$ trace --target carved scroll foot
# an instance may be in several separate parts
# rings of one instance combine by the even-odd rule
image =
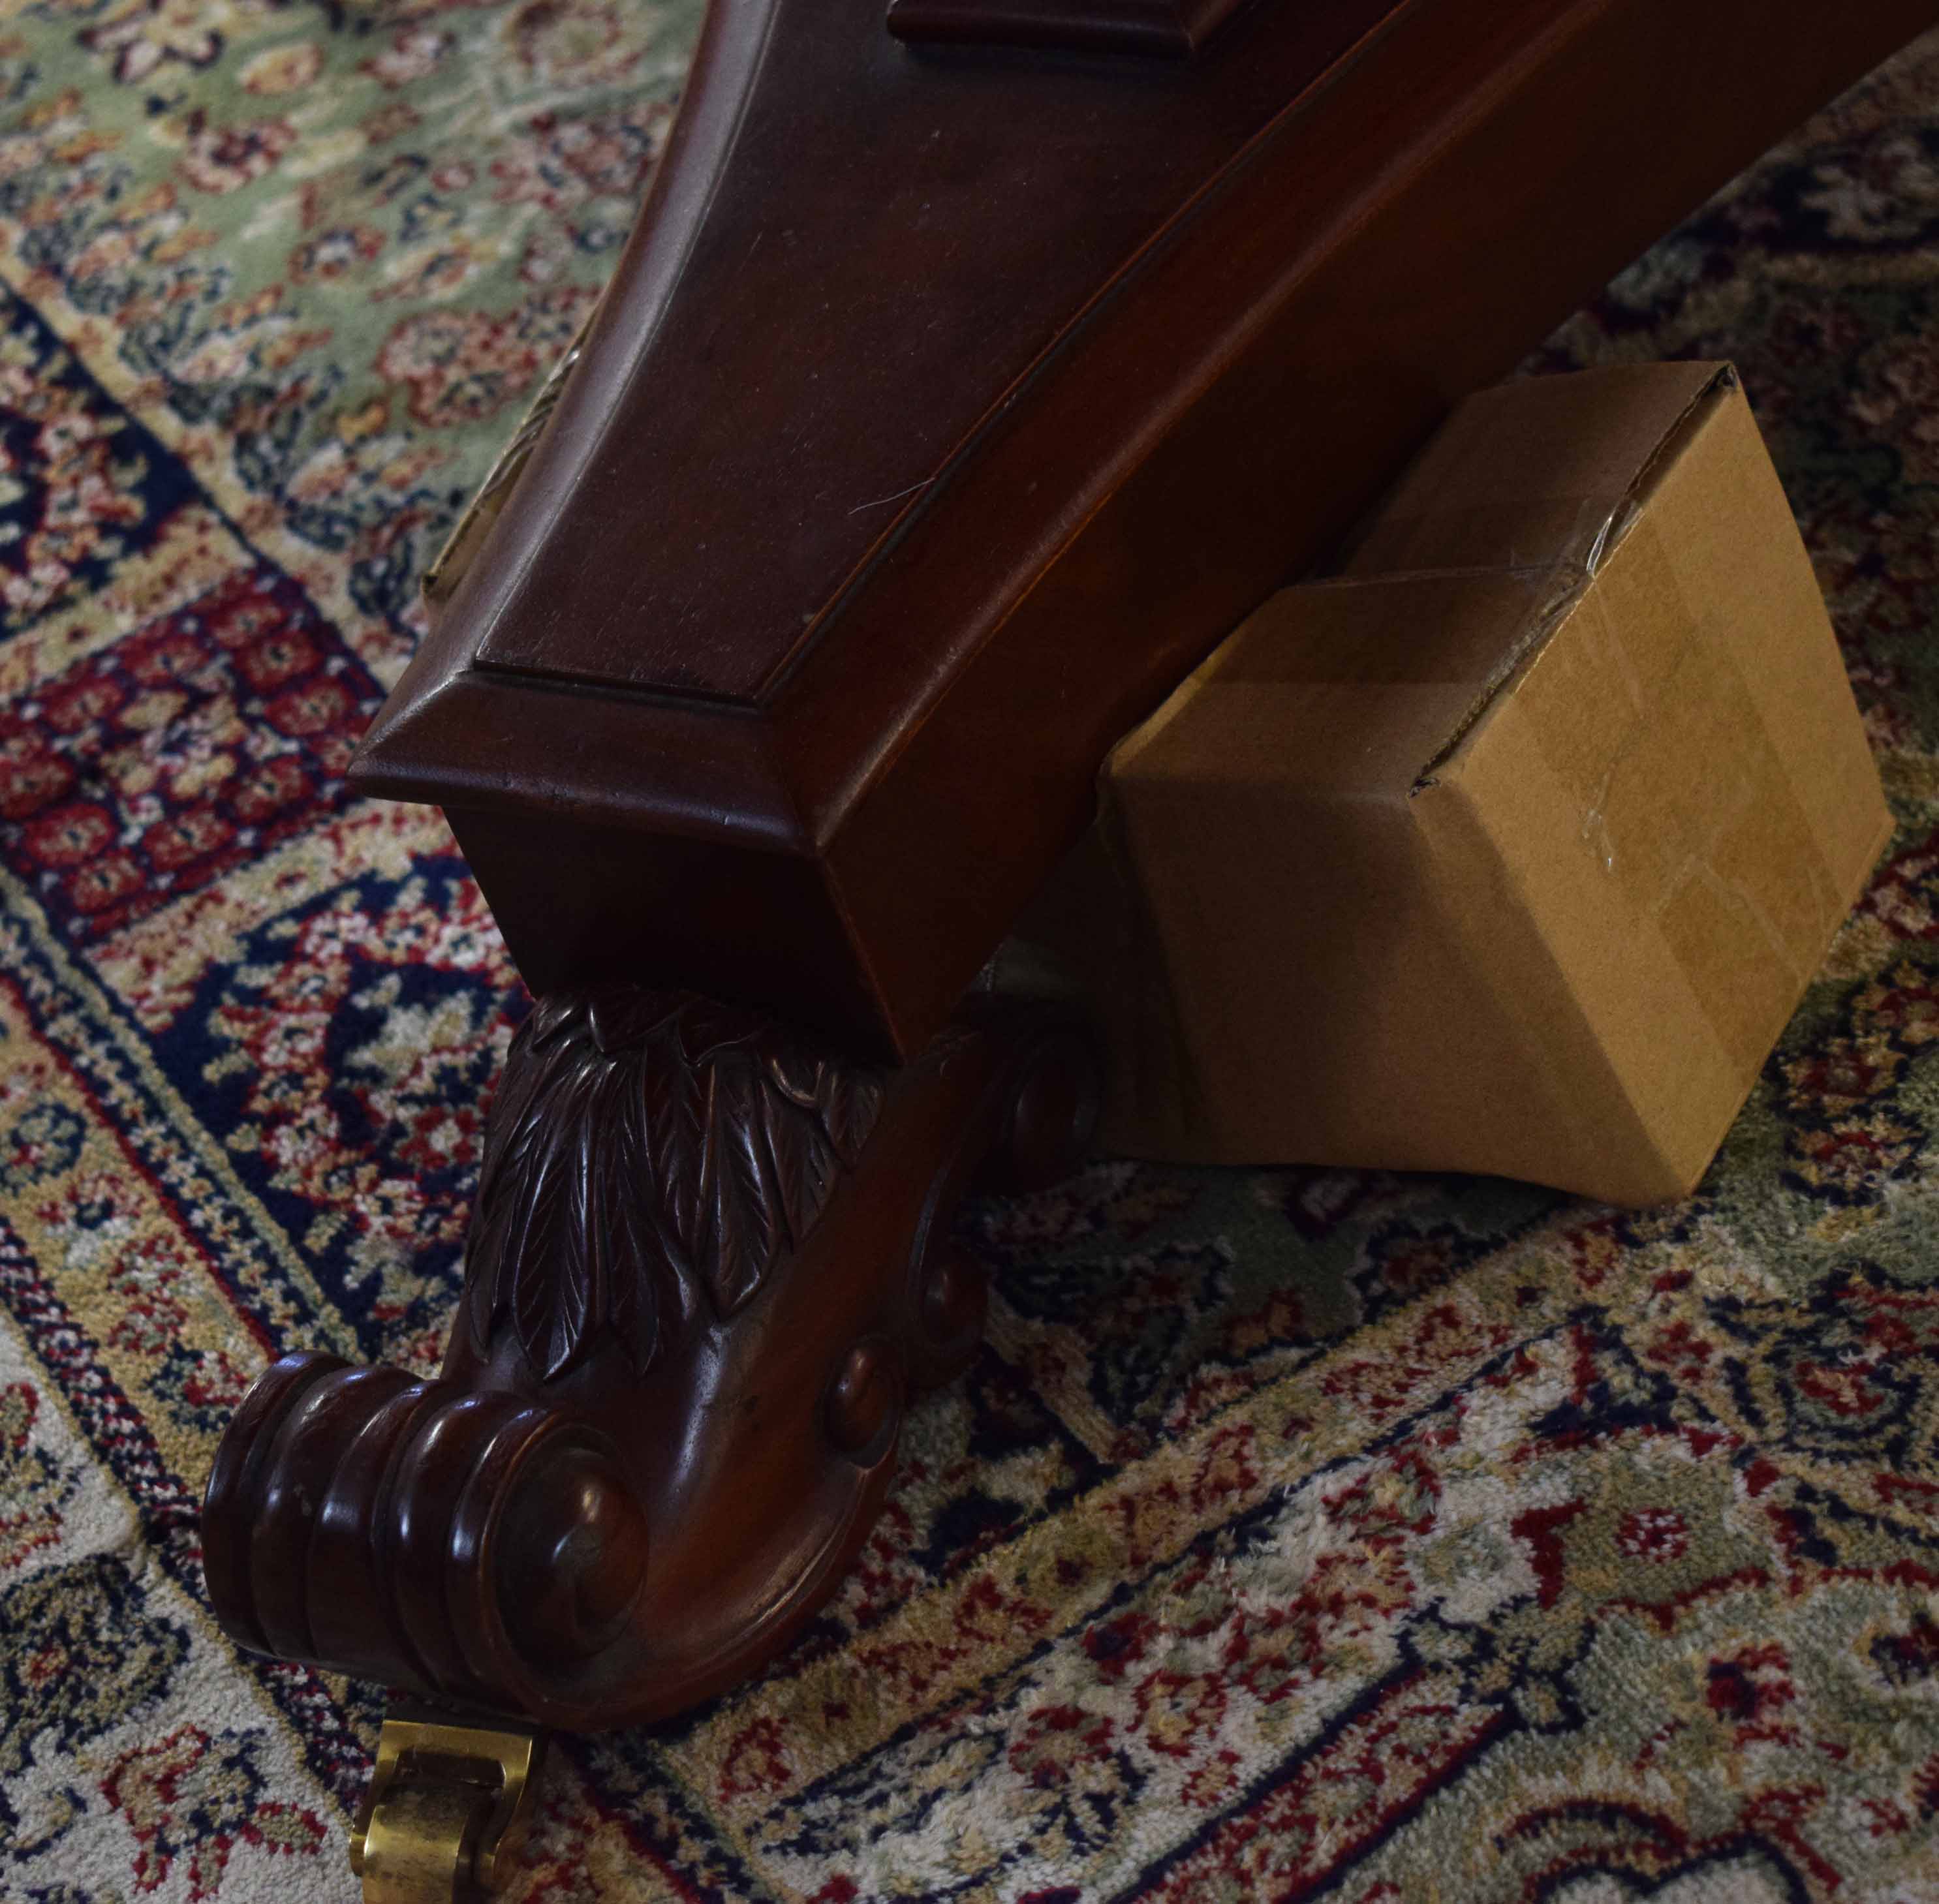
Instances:
[[[950,1236],[955,1207],[979,1178],[1020,1188],[1055,1179],[1082,1157],[1095,1117],[1097,1068],[1082,1032],[1054,1009],[977,999],[921,1060],[895,1072],[851,1065],[772,1018],[685,995],[621,989],[542,1000],[516,1041],[490,1122],[461,1309],[438,1382],[311,1355],[285,1358],[252,1387],[220,1447],[204,1507],[205,1564],[218,1617],[240,1643],[449,1701],[580,1730],[664,1717],[733,1683],[783,1648],[826,1600],[863,1544],[887,1490],[909,1396],[959,1373],[977,1349],[988,1297],[985,1272]]]

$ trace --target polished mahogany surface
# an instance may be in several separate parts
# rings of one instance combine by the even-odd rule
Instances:
[[[1307,0],[1264,9],[1188,70],[1149,70],[1143,62],[918,53],[884,30],[881,0],[744,0],[723,8],[703,57],[749,62],[739,113],[719,154],[704,217],[681,233],[677,274],[656,297],[668,260],[652,232],[678,214],[668,193],[622,272],[610,306],[626,348],[599,337],[540,480],[558,483],[556,516],[525,518],[494,552],[494,587],[467,601],[481,664],[593,683],[754,704],[772,701],[793,662],[829,631],[841,586],[903,518],[922,512],[950,455],[1116,269],[1239,148],[1394,8],[1390,0]],[[699,127],[669,167],[694,168]]]
[[[1202,53],[1212,38],[1243,4],[1243,0],[891,0],[887,18],[890,32],[911,43],[987,45],[1007,44],[1049,49],[1127,52],[1161,59],[1188,59]]]
[[[768,1016],[687,995],[619,987],[541,1000],[517,1036],[492,1112],[467,1256],[466,1296],[437,1381],[310,1353],[285,1356],[254,1383],[217,1451],[203,1507],[204,1565],[212,1602],[227,1632],[251,1650],[317,1662],[440,1700],[580,1729],[664,1717],[742,1679],[799,1632],[856,1558],[888,1489],[909,1398],[962,1371],[981,1341],[988,1273],[953,1239],[955,1206],[973,1183],[1027,1188],[1062,1175],[1084,1154],[1097,1109],[1096,1063],[1082,1031],[1053,1009],[973,999],[918,1062],[888,1071],[853,1062]]]
[[[1496,376],[1623,262],[1811,108],[1935,16],[1931,0],[1257,0],[1189,59],[899,41],[875,0],[720,0],[656,189],[583,358],[507,506],[370,738],[354,776],[367,790],[444,803],[522,969],[535,987],[610,977],[691,984],[786,1009],[885,1056],[920,1050],[1030,893],[1085,824],[1102,756],[1245,612],[1323,551],[1461,393]]]

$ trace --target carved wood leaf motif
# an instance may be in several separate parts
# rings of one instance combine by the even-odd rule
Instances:
[[[886,1088],[882,1073],[819,1054],[773,1018],[686,994],[629,987],[541,999],[514,1041],[491,1121],[467,1255],[465,1313],[479,1350],[508,1325],[533,1367],[548,1380],[568,1373],[605,1340],[616,1341],[639,1373],[703,1306],[724,1319],[751,1298],[787,1254],[805,1242],[843,1169],[854,1166],[879,1114]]]

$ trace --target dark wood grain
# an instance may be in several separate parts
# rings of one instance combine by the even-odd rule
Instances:
[[[653,198],[574,375],[509,502],[369,739],[352,776],[364,789],[446,804],[521,965],[540,987],[604,975],[731,993],[833,1029],[882,1057],[919,1051],[1029,895],[1086,822],[1102,755],[1243,613],[1326,548],[1459,395],[1493,377],[1677,216],[1827,96],[1935,16],[1931,0],[1860,0],[1846,8],[1747,0],[1307,0],[1245,9],[1192,62],[899,44],[875,0],[721,0]]]
[[[887,23],[892,35],[914,45],[994,45],[1122,53],[1170,59],[1188,59],[1198,54],[1243,0],[891,0]]]
[[[446,1700],[580,1729],[666,1715],[736,1681],[785,1644],[828,1597],[866,1537],[890,1481],[908,1397],[959,1373],[980,1341],[985,1278],[949,1239],[953,1212],[979,1171],[1054,1176],[1081,1156],[1094,1122],[1096,1064],[1080,1033],[1052,1008],[976,1001],[917,1062],[884,1078],[754,1011],[622,987],[545,1001],[520,1033],[487,1126],[487,1160],[469,1246],[463,1310],[438,1382],[312,1355],[285,1358],[256,1383],[218,1450],[202,1513],[208,1583],[218,1618],[239,1643]]]

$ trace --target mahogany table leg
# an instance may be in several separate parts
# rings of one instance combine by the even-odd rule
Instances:
[[[769,1015],[680,993],[619,987],[542,999],[516,1039],[490,1120],[462,1300],[440,1380],[300,1353],[278,1361],[253,1387],[221,1444],[204,1506],[206,1573],[218,1617],[239,1643],[473,1708],[580,1729],[665,1717],[741,1679],[784,1647],[826,1598],[863,1544],[887,1488],[909,1395],[960,1370],[981,1338],[984,1272],[949,1236],[953,1210],[979,1175],[1027,1183],[1055,1179],[1082,1155],[1096,1113],[1096,1067],[1082,1030],[1057,1008],[976,998],[918,1060],[897,1070],[857,1064]]]

